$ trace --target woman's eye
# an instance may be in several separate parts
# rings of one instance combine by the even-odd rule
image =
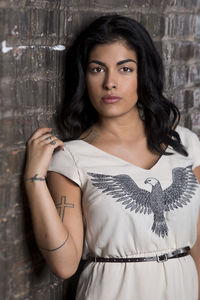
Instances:
[[[134,70],[128,67],[123,67],[119,70],[121,70],[126,73],[128,72],[132,72]]]
[[[103,72],[104,70],[100,67],[96,67],[94,68],[93,69],[92,67],[91,72],[96,73]]]

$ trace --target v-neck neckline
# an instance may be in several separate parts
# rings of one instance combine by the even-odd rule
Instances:
[[[167,155],[161,155],[159,159],[157,161],[151,168],[147,169],[141,167],[134,164],[119,157],[103,150],[81,139],[76,140],[79,141],[80,141],[92,148],[99,152],[100,152],[109,157],[111,157],[119,161],[123,162],[123,163],[131,166],[145,172],[150,172],[154,169],[157,168],[166,156]],[[169,146],[168,146],[165,151],[169,150]]]

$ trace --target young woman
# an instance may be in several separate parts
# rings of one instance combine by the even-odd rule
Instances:
[[[69,52],[66,98],[61,110],[59,121],[66,135],[65,143],[53,135],[50,128],[39,128],[28,141],[28,151],[25,175],[25,182],[32,215],[34,230],[38,245],[52,271],[61,278],[68,278],[76,272],[81,257],[87,261],[79,281],[76,300],[144,300],[148,299],[161,300],[198,300],[198,284],[200,276],[200,220],[199,216],[200,196],[200,143],[196,135],[189,130],[178,125],[179,113],[178,108],[163,96],[163,64],[147,31],[137,22],[129,18],[117,15],[100,17],[81,33]],[[48,169],[48,185],[45,181]]]

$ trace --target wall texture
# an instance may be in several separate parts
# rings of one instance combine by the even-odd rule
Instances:
[[[0,0],[0,108],[0,193],[1,197],[0,206],[0,296],[1,300],[50,300],[73,299],[73,292],[76,282],[76,276],[64,282],[54,277],[49,271],[36,246],[31,225],[31,220],[26,199],[21,182],[25,156],[25,142],[35,129],[42,126],[52,126],[56,103],[60,101],[62,93],[62,82],[64,66],[65,50],[81,27],[100,15],[115,12],[137,19],[148,29],[158,49],[163,57],[166,69],[166,95],[175,102],[182,112],[181,124],[192,129],[200,135],[200,0],[72,0]]]

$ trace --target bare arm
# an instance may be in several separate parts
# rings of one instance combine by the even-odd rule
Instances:
[[[190,254],[191,254],[196,264],[197,272],[198,272],[199,282],[199,297],[198,299],[200,300],[200,214],[199,212],[199,217],[197,227],[197,240],[195,244],[191,250],[190,249]],[[197,178],[200,184],[200,167],[196,167],[194,170],[194,173]]]
[[[48,179],[48,187],[44,179],[54,149],[59,146],[61,147],[63,143],[57,139],[55,144],[49,144],[48,135],[44,129],[39,129],[29,141],[28,150],[28,154],[25,175],[25,184],[31,212],[34,231],[38,246],[51,269],[59,278],[67,278],[73,275],[77,268],[81,257],[83,238],[83,226],[81,208],[81,191],[78,185],[65,177],[54,172],[49,172]],[[57,207],[64,198],[68,203],[72,203],[71,207],[66,207],[63,215],[59,215]]]

